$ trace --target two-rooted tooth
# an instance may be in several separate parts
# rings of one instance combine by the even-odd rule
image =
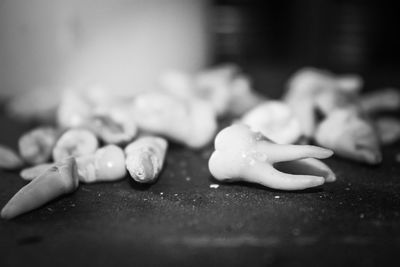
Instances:
[[[136,181],[140,183],[151,183],[155,181],[158,177],[163,167],[166,153],[168,146],[168,142],[164,138],[152,136],[145,136],[141,137],[128,145],[125,149],[126,157],[126,167],[130,174],[132,178]]]
[[[53,148],[56,143],[59,136],[59,131],[52,127],[39,127],[26,133],[20,137],[18,145],[19,145],[19,151],[21,156],[24,160],[26,162],[33,165],[44,163],[50,160],[52,154]]]
[[[219,132],[215,139],[215,149],[209,161],[209,169],[212,175],[217,179],[223,181],[245,181],[260,184],[274,189],[291,190],[298,190],[321,185],[325,182],[330,182],[336,179],[334,174],[328,166],[314,158],[324,159],[329,157],[333,154],[331,150],[313,146],[289,145],[279,145],[274,143],[259,132],[253,132],[245,125],[237,124],[226,128]],[[277,168],[300,174],[296,175],[281,172]]]
[[[208,103],[198,99],[183,99],[161,92],[153,92],[149,93],[144,93],[137,96],[132,104],[131,113],[140,129],[146,132],[153,134],[164,136],[178,142],[193,148],[198,148],[203,146],[211,141],[215,133],[217,127],[216,116],[214,111]]]
[[[76,163],[73,158],[67,158],[53,165],[17,192],[5,206],[1,212],[1,217],[5,219],[11,219],[19,215],[30,211],[39,207],[56,198],[65,194],[71,193],[77,189],[79,182]]]

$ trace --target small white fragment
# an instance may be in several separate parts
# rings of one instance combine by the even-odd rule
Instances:
[[[217,184],[210,184],[210,186],[209,187],[213,189],[216,189],[220,186]]]
[[[275,199],[280,199],[280,196],[274,196]]]

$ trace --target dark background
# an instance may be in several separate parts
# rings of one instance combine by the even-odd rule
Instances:
[[[273,65],[282,65],[289,64],[294,67],[306,65],[312,65],[331,69],[337,71],[345,71],[366,72],[379,68],[398,69],[400,65],[400,41],[398,28],[400,24],[399,9],[394,1],[323,0],[266,1],[258,0],[215,0],[216,10],[215,22],[216,46],[216,61],[233,61],[246,65],[262,64]]]

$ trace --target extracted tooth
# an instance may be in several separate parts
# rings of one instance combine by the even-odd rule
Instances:
[[[386,88],[388,89],[383,89],[362,95],[360,98],[360,103],[362,110],[368,113],[372,113],[382,111],[394,111],[400,109],[400,94],[399,89],[391,88]]]
[[[215,139],[215,150],[211,156],[209,162],[209,169],[212,175],[217,179],[223,181],[245,181],[260,184],[274,189],[291,190],[299,190],[320,185],[327,181],[327,182],[335,180],[333,172],[324,164],[315,159],[308,160],[315,157],[321,159],[326,158],[332,155],[332,151],[323,148],[312,146],[290,145],[279,145],[274,143],[260,133],[252,132],[248,126],[237,124],[228,127],[219,132]],[[275,164],[280,164],[285,161],[285,167],[290,168],[292,172],[300,175],[284,173],[275,168]]]
[[[399,140],[400,138],[400,120],[394,118],[388,117],[384,117],[376,120],[375,119],[375,124],[378,134],[380,140],[382,144],[386,145],[391,144]]]
[[[250,110],[242,117],[241,122],[249,126],[252,131],[259,132],[271,139],[273,141],[279,144],[288,144],[293,143],[299,139],[302,133],[299,122],[293,115],[291,110],[285,103],[278,101],[267,101]]]
[[[185,100],[162,92],[153,92],[149,93],[142,93],[135,98],[132,106],[131,113],[140,129],[153,134],[164,136],[193,148],[198,148],[204,146],[212,140],[217,127],[216,116],[214,111],[208,103],[198,99],[189,99]]]
[[[42,163],[44,164],[40,164],[30,167],[26,168],[22,170],[21,169],[20,176],[25,180],[30,181],[38,177],[38,176],[46,171],[53,166],[54,166],[54,163]]]
[[[339,107],[351,104],[355,106],[354,100],[363,83],[362,79],[357,75],[335,75],[329,72],[313,68],[303,68],[292,75],[288,83],[288,89],[285,96],[285,101],[290,107],[300,123],[303,134],[307,137],[312,137],[315,132],[317,123],[315,113],[317,109],[326,114]]]
[[[1,211],[1,217],[5,219],[11,219],[17,216],[30,211],[39,207],[56,198],[65,194],[71,193],[77,189],[79,182],[77,172],[76,163],[73,158],[67,158],[57,163],[52,167],[40,175],[25,186],[14,195]]]
[[[39,127],[26,133],[20,137],[19,142],[19,151],[21,156],[26,162],[30,164],[35,165],[47,162],[51,158],[53,148],[57,140],[60,132],[52,127]]]
[[[91,132],[87,130],[83,129],[70,129],[63,134],[57,142],[53,150],[53,158],[55,162],[60,161],[63,159],[71,156],[76,157],[80,156],[94,153],[98,147],[98,141],[95,135]]]
[[[17,169],[22,167],[24,163],[17,153],[10,148],[3,145],[0,145],[0,169],[13,170]]]
[[[131,118],[128,113],[121,110],[113,109],[108,112],[104,113],[96,114],[92,115],[88,120],[87,127],[91,130],[101,139],[108,144],[116,144],[125,143],[130,141],[136,136],[137,132],[137,127],[135,121]]]
[[[155,182],[159,175],[163,167],[168,144],[167,140],[163,138],[154,136],[145,136],[141,137],[128,145],[125,149],[126,159],[126,166],[132,178],[136,181],[140,183],[150,183]]]
[[[76,158],[78,169],[79,178],[81,182],[89,183],[107,181],[115,181],[120,179],[126,176],[125,159],[124,153],[122,149],[115,145],[108,145],[99,149],[95,153],[88,155],[84,155]]]
[[[315,135],[315,139],[318,144],[322,146],[333,150],[336,154],[345,158],[349,158],[354,160],[371,164],[376,164],[381,161],[382,157],[379,144],[379,140],[374,128],[370,123],[361,117],[358,113],[353,110],[345,109],[339,109],[331,113],[320,124]]]

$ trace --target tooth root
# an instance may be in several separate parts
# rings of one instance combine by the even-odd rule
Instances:
[[[336,180],[336,176],[334,173],[326,164],[319,160],[313,158],[309,158],[305,159],[287,162],[281,162],[274,165],[279,170],[283,172],[303,174],[320,176],[324,177],[326,182],[332,182]]]
[[[45,172],[18,191],[4,207],[1,212],[1,217],[5,219],[10,219],[39,207],[52,200],[62,195],[73,192],[78,186],[78,180],[75,160],[72,158],[68,158],[56,164]]]
[[[322,159],[330,157],[334,153],[330,150],[325,148],[315,146],[307,145],[280,145],[267,142],[264,141],[257,144],[257,149],[261,152],[267,153],[274,156],[268,160],[273,163],[284,161],[289,161],[307,158],[317,158]]]
[[[260,184],[274,189],[285,190],[302,190],[307,188],[314,187],[321,185],[326,181],[323,177],[310,175],[294,175],[281,172],[273,168],[272,166],[265,163],[257,162],[250,168],[244,169],[244,179],[249,182],[259,183]]]

